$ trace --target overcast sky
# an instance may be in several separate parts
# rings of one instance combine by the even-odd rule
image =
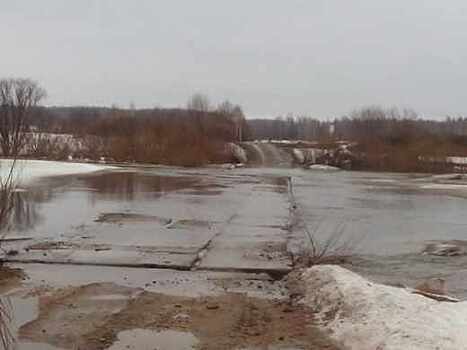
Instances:
[[[198,91],[208,94],[214,103],[226,98],[242,105],[249,117],[274,116],[289,112],[306,114],[323,118],[339,116],[363,105],[376,104],[391,106],[412,107],[426,116],[467,115],[467,0],[237,0],[233,1],[213,0],[67,0],[0,0],[0,76],[30,77],[40,82],[48,91],[47,105],[112,105],[127,106],[132,102],[138,107],[164,106],[169,107],[184,106],[189,96]]]

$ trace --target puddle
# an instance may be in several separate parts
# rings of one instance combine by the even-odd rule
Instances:
[[[165,350],[190,350],[194,348],[198,342],[197,338],[190,333],[170,330],[160,331],[161,332],[139,329],[125,331],[118,334],[118,341],[111,346],[108,350],[126,350],[130,349],[145,350],[152,350],[156,349]]]
[[[16,350],[63,350],[61,349],[47,344],[22,341],[18,337],[18,332],[20,327],[34,320],[38,317],[39,308],[38,303],[38,298],[35,297],[25,298],[18,296],[5,296],[1,298],[3,303],[7,307],[11,320],[9,327],[14,341],[16,341],[13,348]]]
[[[16,334],[19,328],[25,324],[34,320],[38,317],[39,309],[38,298],[34,297],[28,298],[24,298],[15,296],[2,298],[11,305],[12,326]]]

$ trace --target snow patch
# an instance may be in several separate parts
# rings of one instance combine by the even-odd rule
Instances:
[[[305,161],[305,157],[303,153],[300,149],[296,148],[294,148],[292,152],[295,159],[299,164],[303,164]]]
[[[34,180],[42,177],[53,176],[77,174],[87,173],[107,169],[111,169],[112,167],[100,165],[81,163],[72,163],[51,161],[31,160],[18,160],[16,163],[13,175],[18,184],[23,185],[29,183]],[[0,162],[0,178],[5,179],[8,175],[13,161],[9,159],[2,159]]]
[[[427,189],[446,190],[452,190],[463,189],[467,189],[467,184],[443,184],[431,183],[433,184],[429,184],[423,185],[420,187],[423,189]]]
[[[394,183],[397,181],[393,179],[372,179],[370,180],[369,181],[369,182],[376,183]]]
[[[312,170],[329,171],[336,171],[341,170],[338,168],[333,166],[318,164],[313,164],[308,167],[308,169]]]
[[[229,145],[231,152],[237,161],[241,163],[247,163],[248,159],[245,150],[238,145],[233,143],[230,143]]]
[[[453,303],[440,302],[412,293],[408,290],[373,283],[354,273],[338,266],[321,265],[310,268],[303,275],[306,290],[305,297],[302,302],[317,311],[321,326],[330,331],[330,336],[350,349],[367,350],[400,350],[404,349],[419,350],[434,350],[438,349],[449,350],[465,349],[467,345],[467,302]]]

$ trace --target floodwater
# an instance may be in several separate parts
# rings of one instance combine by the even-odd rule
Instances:
[[[355,256],[347,267],[377,282],[398,285],[415,286],[429,278],[442,278],[446,280],[448,292],[462,299],[467,299],[467,256],[454,256],[448,257],[423,255],[422,252],[427,244],[434,242],[467,241],[467,185],[465,181],[454,181],[424,174],[405,174],[337,171],[308,171],[300,169],[273,169],[257,168],[241,170],[243,174],[271,175],[291,177],[293,189],[299,212],[309,231],[323,245],[332,237],[340,237],[336,247],[343,246],[347,248],[345,252]]]
[[[448,291],[459,298],[467,298],[467,256],[442,257],[421,254],[428,242],[467,241],[467,184],[458,182],[428,176],[384,173],[307,171],[300,169],[253,168],[226,170],[213,168],[183,169],[164,167],[120,167],[91,173],[48,177],[31,182],[17,193],[9,238],[25,238],[21,245],[36,246],[30,251],[55,251],[50,259],[105,262],[112,266],[123,260],[127,262],[118,271],[106,265],[90,269],[85,266],[69,266],[51,265],[44,269],[37,265],[28,265],[32,280],[43,280],[53,285],[79,285],[103,280],[129,286],[151,288],[164,293],[202,293],[215,288],[202,271],[230,271],[234,269],[286,269],[291,265],[280,249],[286,246],[287,234],[284,229],[289,219],[290,199],[285,179],[290,178],[299,216],[311,234],[321,243],[332,237],[340,237],[336,245],[345,244],[353,257],[347,267],[373,280],[384,283],[412,286],[427,279],[440,277],[446,280]],[[115,349],[124,348],[136,333],[139,339],[186,339],[186,347],[190,348],[195,340],[190,334],[180,335],[135,330],[121,335]],[[169,270],[154,271],[154,278],[146,269],[129,269],[142,260],[133,250],[144,254]],[[19,315],[31,316],[22,311],[34,299],[16,302]],[[171,267],[186,270],[177,272],[182,278],[173,286],[174,276],[169,272]],[[73,256],[63,255],[74,247],[79,247]],[[163,274],[167,284],[155,284]],[[208,243],[211,249],[205,257],[203,249]],[[306,243],[306,233],[297,232]],[[188,270],[199,267],[198,275]],[[20,349],[34,348],[25,343]],[[105,295],[111,299],[119,296]]]
[[[448,291],[461,298],[467,298],[467,283],[462,276],[467,276],[467,256],[454,256],[450,257],[423,255],[422,252],[428,243],[458,240],[463,241],[467,240],[467,187],[465,183],[457,184],[453,192],[451,185],[438,184],[431,176],[396,174],[345,172],[316,172],[304,174],[294,177],[294,192],[309,230],[323,241],[334,235],[341,236],[341,244],[349,243],[351,252],[356,255],[351,264],[347,267],[378,282],[399,285],[414,286],[418,283],[431,278],[446,278]]]
[[[358,240],[356,251],[362,254],[385,256],[408,254],[421,251],[428,240],[461,240],[467,238],[467,199],[452,196],[442,191],[433,191],[423,190],[424,185],[415,182],[405,175],[346,172],[316,173],[294,177],[294,192],[309,226],[313,228],[317,226],[320,235],[331,234],[340,228],[346,237],[353,237]],[[462,186],[467,194],[467,186]]]
[[[195,190],[201,186],[199,177],[168,176],[128,171],[111,171],[77,175],[57,176],[38,180],[29,185],[26,189],[16,193],[15,205],[13,214],[11,231],[16,235],[30,235],[35,238],[42,237],[52,237],[67,233],[71,229],[78,228],[94,221],[100,212],[108,212],[123,213],[129,211],[144,212],[165,195],[176,190],[187,189]]]
[[[426,244],[431,241],[467,240],[467,199],[458,193],[467,192],[467,185],[457,184],[454,192],[449,192],[450,185],[442,185],[407,175],[377,173],[306,171],[299,169],[282,169],[254,168],[229,171],[213,169],[196,169],[192,170],[158,167],[150,168],[128,168],[85,174],[45,178],[30,185],[27,192],[18,192],[10,237],[23,236],[39,239],[74,239],[78,237],[88,237],[94,243],[149,244],[148,233],[152,226],[160,226],[178,220],[175,230],[187,223],[194,224],[184,227],[190,231],[182,245],[186,247],[196,245],[212,234],[210,225],[227,220],[238,200],[238,189],[242,182],[255,181],[255,177],[292,177],[294,194],[305,222],[319,240],[340,232],[343,240],[352,241],[352,250],[366,259],[358,262],[364,271],[371,270],[367,259],[380,261],[383,266],[392,266],[397,271],[407,269],[424,276],[430,276],[430,268],[436,274],[450,273],[464,267],[462,257],[451,258],[427,257],[420,254]],[[115,229],[107,230],[95,222],[102,213],[128,213],[148,216],[154,218],[144,224],[136,222],[128,222],[124,230]],[[157,237],[168,244],[176,244],[172,233],[167,237]],[[375,268],[380,274],[382,266],[377,264]],[[275,219],[275,213],[271,213],[271,224]],[[128,238],[128,230],[135,231]],[[389,275],[392,271],[383,271]]]
[[[12,349],[19,350],[63,350],[48,344],[32,342],[20,340],[18,336],[18,332],[20,327],[36,319],[39,313],[39,302],[37,297],[29,297],[18,295],[7,295],[2,297],[2,307],[5,307],[7,317],[3,319],[10,333],[11,337],[7,337],[7,343]]]

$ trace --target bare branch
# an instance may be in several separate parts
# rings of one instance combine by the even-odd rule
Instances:
[[[18,156],[25,145],[27,138],[23,136],[27,131],[29,127],[30,118],[34,110],[46,96],[46,91],[35,82],[28,79],[2,79],[0,82],[0,144],[3,155],[7,157]]]

